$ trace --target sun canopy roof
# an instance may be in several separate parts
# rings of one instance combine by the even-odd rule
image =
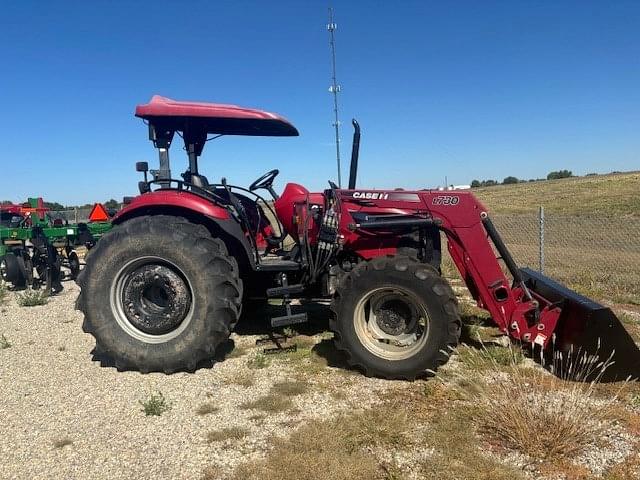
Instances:
[[[208,134],[239,135],[254,136],[298,136],[298,131],[288,120],[274,113],[232,105],[196,102],[178,101],[156,95],[152,97],[150,102],[136,107],[135,115],[163,128],[168,130],[177,131],[193,130],[204,131]]]

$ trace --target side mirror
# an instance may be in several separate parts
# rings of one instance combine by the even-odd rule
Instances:
[[[146,162],[137,162],[136,165],[136,171],[139,172],[148,172],[149,168],[148,167],[148,163]]]

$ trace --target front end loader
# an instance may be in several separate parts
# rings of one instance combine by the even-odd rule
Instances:
[[[150,103],[138,106],[135,113],[148,124],[150,139],[159,152],[160,167],[150,171],[144,161],[135,166],[145,176],[138,186],[140,193],[113,220],[114,227],[95,247],[77,281],[82,289],[76,305],[85,314],[83,329],[95,337],[97,351],[113,358],[118,369],[137,369],[143,372],[194,370],[205,360],[212,359],[239,319],[245,298],[281,298],[282,314],[269,320],[272,329],[307,321],[306,312],[293,312],[292,298],[331,299],[331,324],[337,348],[345,352],[349,364],[369,375],[387,378],[413,379],[434,371],[447,360],[460,337],[461,323],[455,295],[440,271],[442,233],[450,255],[478,307],[488,310],[497,326],[511,337],[537,350],[568,349],[579,340],[585,341],[585,351],[608,358],[613,352],[618,370],[613,379],[639,375],[639,350],[610,310],[533,271],[519,268],[501,239],[484,205],[469,191],[407,190],[375,190],[356,187],[360,130],[356,121],[349,184],[346,190],[331,182],[325,191],[312,193],[300,184],[288,183],[279,195],[273,186],[278,170],[270,170],[246,188],[229,184],[225,178],[215,185],[199,172],[199,160],[206,141],[224,135],[297,136],[297,130],[285,119],[272,113],[229,105],[177,101],[155,96]],[[176,131],[183,140],[189,165],[179,178],[172,177],[168,153]],[[255,193],[264,189],[271,197],[271,202]],[[594,332],[601,337],[598,343],[585,338]]]

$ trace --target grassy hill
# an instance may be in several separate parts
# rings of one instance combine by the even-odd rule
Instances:
[[[596,214],[609,217],[623,215],[640,217],[640,172],[631,172],[581,177],[478,188],[472,190],[489,209],[493,213],[522,213],[536,210],[541,204],[548,213],[581,214]]]

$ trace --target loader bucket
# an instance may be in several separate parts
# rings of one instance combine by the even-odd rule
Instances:
[[[531,269],[525,268],[520,270],[524,281],[528,288],[551,302],[561,306],[562,312],[555,332],[556,336],[555,348],[564,351],[582,352],[587,355],[596,355],[603,362],[611,359],[614,363],[607,368],[601,380],[606,381],[619,381],[630,377],[637,380],[640,376],[640,350],[636,343],[610,308],[602,305]]]

